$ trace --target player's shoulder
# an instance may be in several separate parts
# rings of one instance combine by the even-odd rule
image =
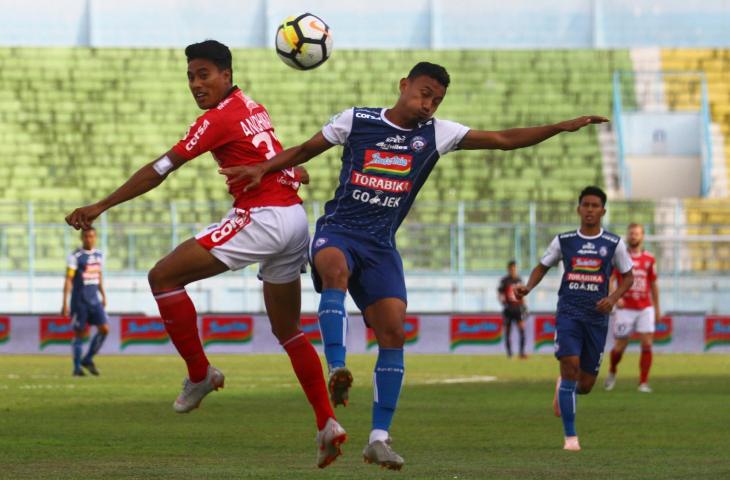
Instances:
[[[642,256],[647,259],[653,261],[655,261],[655,256],[652,252],[645,250],[642,251]]]
[[[604,230],[600,238],[614,244],[618,244],[621,239],[620,236],[613,233],[609,231]]]
[[[565,240],[578,237],[578,234],[576,230],[572,230],[570,231],[569,231],[557,234],[556,237],[560,240]]]
[[[364,120],[370,120],[383,121],[381,113],[383,108],[381,107],[357,107],[357,106],[340,113],[345,114],[349,111],[351,111],[354,118]]]
[[[76,247],[69,255],[69,257],[73,257],[78,258],[83,255],[84,252],[82,248],[80,247]]]

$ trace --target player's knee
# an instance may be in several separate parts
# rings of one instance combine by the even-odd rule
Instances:
[[[381,347],[388,348],[402,348],[405,343],[405,329],[401,326],[394,326],[392,327],[387,327],[380,330],[377,335],[378,342]]]
[[[595,383],[591,382],[579,382],[576,389],[576,393],[584,395],[590,393]]]
[[[104,324],[98,327],[98,332],[103,335],[108,335],[109,333],[109,329],[108,325]]]
[[[166,273],[164,269],[160,267],[158,262],[148,273],[148,282],[152,290],[152,291],[156,291],[161,290],[172,288],[178,286],[171,283],[169,277]]]
[[[319,273],[322,279],[323,288],[333,288],[346,289],[348,281],[348,270],[339,265],[333,265],[328,267]]]

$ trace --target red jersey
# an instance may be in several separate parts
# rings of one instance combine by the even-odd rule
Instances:
[[[231,93],[215,107],[208,110],[193,123],[183,139],[171,149],[187,161],[210,151],[220,167],[224,168],[243,165],[251,165],[266,161],[282,151],[282,146],[274,133],[274,129],[266,109],[245,95],[238,87],[234,87]],[[289,206],[303,202],[296,192],[299,186],[299,182],[291,168],[283,171],[269,173],[264,176],[259,187],[247,192],[242,191],[247,183],[240,182],[229,185],[228,191],[234,198],[233,206],[237,208],[248,208],[268,206]]]
[[[634,282],[632,286],[622,297],[624,304],[623,308],[635,310],[640,310],[652,306],[651,289],[652,285],[656,280],[655,258],[652,254],[646,251],[642,251],[638,253],[629,252],[633,263],[633,270]],[[616,269],[614,271],[620,282],[621,276]]]

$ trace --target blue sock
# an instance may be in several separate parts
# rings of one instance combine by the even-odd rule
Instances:
[[[74,337],[72,344],[74,371],[80,370],[81,366],[80,367],[81,360],[82,348],[83,340],[78,337]]]
[[[565,436],[576,436],[575,426],[576,406],[576,381],[562,379],[560,383],[558,398],[559,402],[561,417],[563,423]]]
[[[380,348],[374,372],[374,399],[372,413],[372,428],[388,431],[397,405],[404,374],[404,350],[400,348]]]
[[[338,289],[324,289],[321,296],[318,312],[319,323],[326,359],[330,370],[336,368],[345,366],[346,349],[345,344],[346,340],[347,322],[345,307],[345,300],[346,292]]]
[[[97,332],[91,340],[87,354],[83,357],[82,363],[90,363],[95,355],[97,354],[101,347],[107,335]]]

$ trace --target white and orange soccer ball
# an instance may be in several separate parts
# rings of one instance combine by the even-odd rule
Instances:
[[[297,16],[291,16],[282,21],[277,30],[275,40],[276,51],[280,59],[290,67],[301,70],[313,69],[323,64],[329,57],[332,51],[333,45],[332,33],[328,25],[320,18],[310,13],[304,13]]]

